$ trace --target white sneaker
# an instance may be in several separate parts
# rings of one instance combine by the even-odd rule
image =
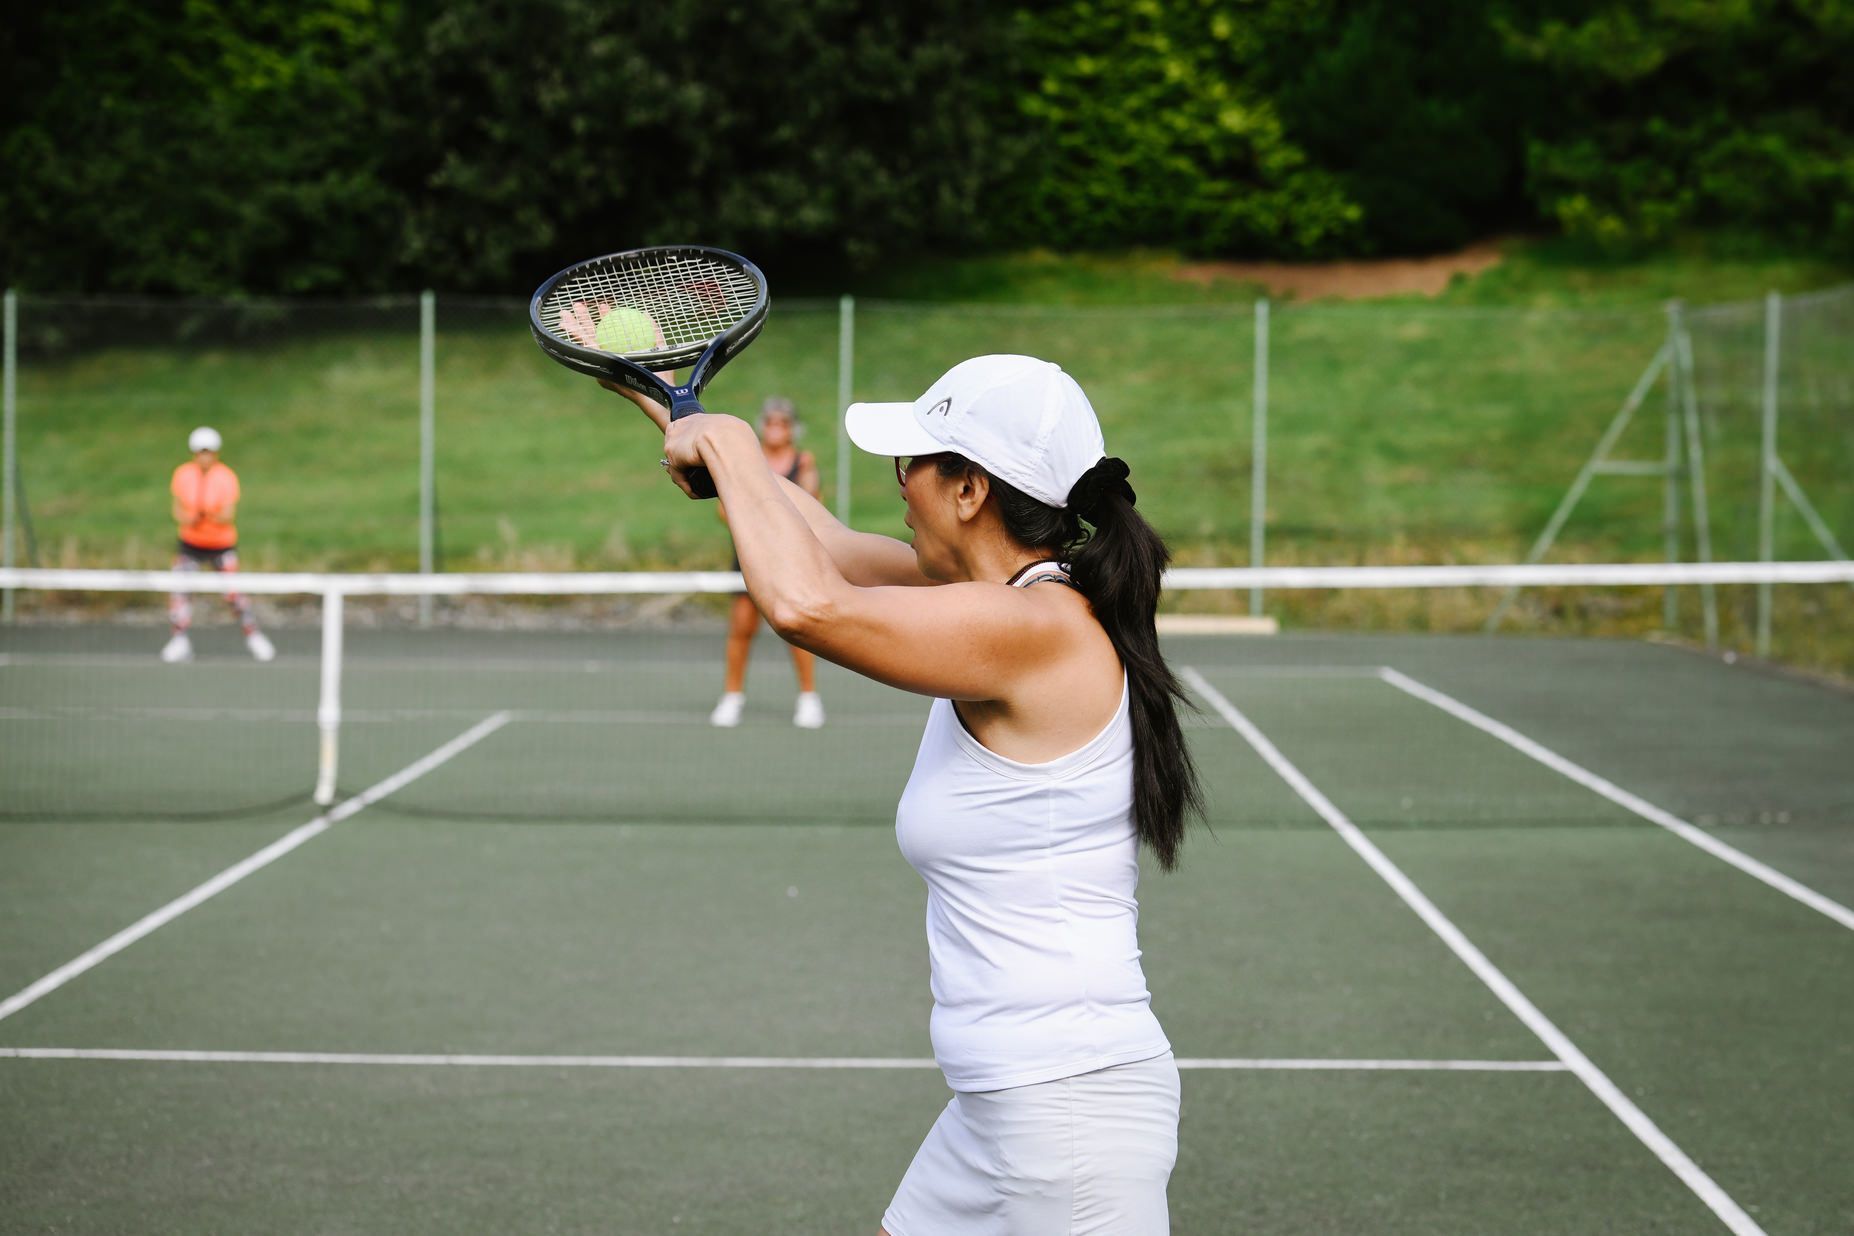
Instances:
[[[716,727],[731,728],[739,725],[744,705],[744,694],[733,692],[724,693],[710,715],[709,724]]]
[[[177,663],[192,661],[193,651],[188,635],[184,632],[174,633],[161,650],[160,657],[164,663]]]
[[[273,660],[276,654],[274,646],[261,631],[253,631],[246,636],[247,647],[254,659],[260,662],[269,662]]]
[[[814,692],[802,692],[797,697],[793,719],[793,724],[798,727],[810,729],[819,729],[825,724],[825,713],[820,696]]]

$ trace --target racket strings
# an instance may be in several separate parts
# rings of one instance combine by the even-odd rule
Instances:
[[[541,327],[557,337],[589,347],[593,342],[577,337],[582,332],[568,329],[561,320],[578,304],[590,307],[594,320],[612,309],[627,308],[647,313],[662,333],[663,343],[652,349],[634,349],[638,352],[667,350],[705,344],[748,317],[763,295],[759,282],[738,267],[708,258],[667,255],[636,262],[595,264],[563,281],[545,298],[540,309]]]

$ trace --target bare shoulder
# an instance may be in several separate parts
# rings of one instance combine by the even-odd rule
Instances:
[[[1007,589],[1018,594],[1019,602],[1013,609],[1023,623],[1033,654],[1020,663],[1019,672],[1002,676],[1009,689],[990,700],[960,705],[962,717],[983,746],[1009,758],[1030,762],[1054,759],[1080,747],[1110,724],[1122,701],[1124,678],[1118,654],[1084,595],[1070,587],[1052,582]]]

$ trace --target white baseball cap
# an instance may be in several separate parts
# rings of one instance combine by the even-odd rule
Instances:
[[[188,441],[189,450],[196,452],[204,450],[218,452],[222,446],[221,435],[214,428],[202,426],[195,429],[190,433]]]
[[[950,369],[913,403],[854,403],[847,409],[845,425],[849,437],[859,448],[878,455],[909,456],[955,451],[983,467],[986,471],[1049,506],[1065,508],[1074,484],[1105,455],[1103,434],[1093,408],[1077,383],[1056,364],[1022,355],[987,355],[966,360]]]

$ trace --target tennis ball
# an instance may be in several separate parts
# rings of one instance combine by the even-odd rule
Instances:
[[[608,311],[599,322],[596,334],[597,346],[605,351],[620,354],[651,351],[659,345],[656,325],[648,313],[632,308],[620,306]]]

